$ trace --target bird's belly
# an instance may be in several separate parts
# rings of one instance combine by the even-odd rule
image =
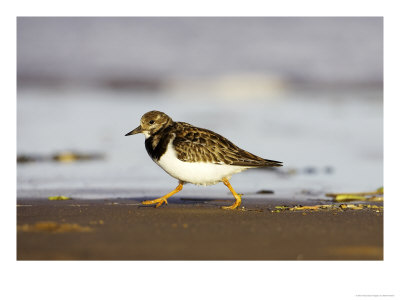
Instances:
[[[185,162],[178,159],[175,151],[169,144],[167,150],[156,163],[170,175],[173,177],[185,182],[201,185],[210,185],[218,183],[224,178],[231,179],[229,178],[234,174],[249,168],[247,167],[217,164],[201,162]]]

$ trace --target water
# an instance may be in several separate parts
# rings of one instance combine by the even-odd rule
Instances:
[[[383,106],[381,90],[312,91],[282,89],[278,88],[267,94],[254,94],[247,97],[229,97],[214,90],[194,89],[187,91],[165,90],[161,92],[144,93],[101,89],[23,89],[18,93],[17,114],[17,154],[33,154],[50,155],[57,151],[70,150],[101,153],[105,155],[105,159],[70,163],[38,162],[17,164],[17,197],[45,197],[59,194],[90,199],[125,197],[149,197],[166,193],[176,187],[176,181],[151,161],[144,148],[144,135],[125,137],[124,134],[138,126],[140,118],[147,111],[157,109],[170,115],[174,120],[183,121],[218,132],[239,146],[264,158],[282,161],[284,165],[278,172],[251,170],[233,176],[231,183],[238,192],[246,194],[248,199],[267,196],[254,194],[260,189],[275,190],[275,195],[266,197],[288,197],[294,199],[321,198],[326,192],[350,192],[371,191],[383,185]],[[228,197],[229,192],[222,183],[211,187],[185,186],[180,196]]]
[[[149,159],[145,150],[143,136],[124,137],[125,133],[136,127],[145,112],[155,109],[166,112],[175,120],[183,121],[218,132],[243,148],[265,158],[285,162],[280,171],[251,170],[235,175],[231,184],[247,197],[278,197],[300,199],[323,196],[327,192],[353,192],[374,190],[383,185],[383,17],[314,18],[269,18],[36,18],[22,17],[17,20],[18,61],[17,154],[51,155],[56,152],[67,150],[104,154],[104,159],[66,164],[47,161],[18,164],[17,192],[19,197],[43,197],[60,194],[91,199],[109,197],[148,197],[163,194],[175,187],[176,182]],[[184,196],[226,196],[230,194],[223,184],[205,188],[187,185],[180,194]],[[275,195],[253,195],[260,189],[275,190]]]

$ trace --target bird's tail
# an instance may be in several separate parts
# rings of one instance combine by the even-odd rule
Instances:
[[[279,167],[283,166],[283,162],[282,162],[271,160],[264,159],[263,164],[263,166],[268,167]]]

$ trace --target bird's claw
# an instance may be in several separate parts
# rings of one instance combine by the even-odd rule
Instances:
[[[156,204],[155,208],[157,208],[164,204],[164,202],[167,206],[168,203],[166,198],[158,198],[158,199],[142,201],[142,204],[145,205],[149,205]]]

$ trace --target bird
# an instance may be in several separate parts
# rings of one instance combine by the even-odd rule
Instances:
[[[220,208],[231,210],[239,208],[241,204],[241,196],[234,190],[229,181],[232,175],[248,169],[264,167],[282,167],[282,162],[262,158],[240,148],[223,136],[208,129],[200,128],[184,122],[175,122],[165,113],[154,110],[146,113],[142,116],[138,127],[124,135],[129,136],[141,133],[145,135],[145,147],[150,158],[167,173],[178,180],[179,184],[173,191],[157,199],[141,201],[143,205],[153,205],[157,208],[164,204],[168,204],[167,199],[182,190],[184,184],[189,183],[197,185],[212,185],[222,182],[230,191],[236,200],[231,206],[224,206]]]

